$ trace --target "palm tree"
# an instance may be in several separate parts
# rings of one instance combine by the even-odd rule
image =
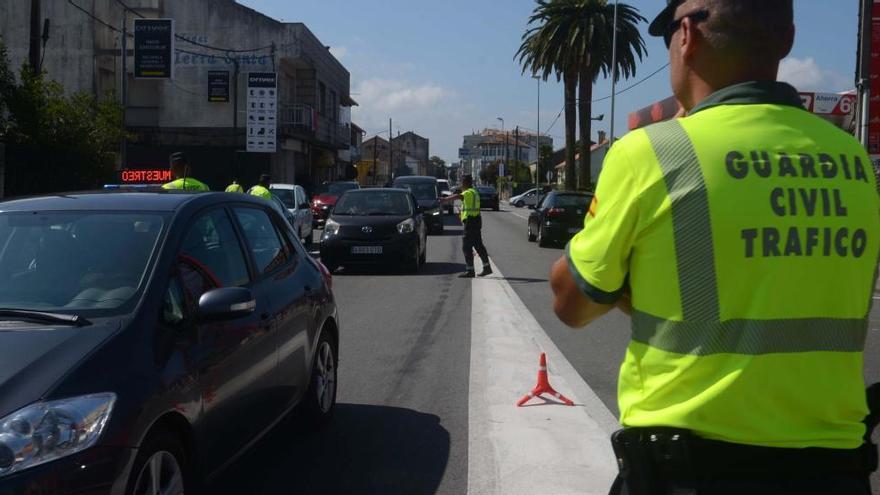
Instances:
[[[606,76],[611,72],[614,23],[614,5],[605,0],[539,0],[527,24],[531,26],[524,34],[517,55],[524,73],[528,71],[539,75],[545,80],[554,75],[565,84],[566,187],[573,190],[579,181],[582,188],[591,186],[590,167],[590,153],[592,86],[600,74]],[[645,44],[638,30],[638,23],[646,21],[634,7],[621,3],[618,7],[618,52],[616,74],[625,78],[635,75],[637,62],[646,54]],[[580,117],[580,182],[574,165],[575,151],[575,93],[579,96],[578,110]]]

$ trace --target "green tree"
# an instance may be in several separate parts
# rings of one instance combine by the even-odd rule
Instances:
[[[431,174],[438,178],[446,178],[446,162],[438,156],[431,156],[429,160],[432,169]]]
[[[538,165],[539,183],[546,183],[547,172],[555,173],[555,163],[553,163],[553,154],[554,154],[552,146],[548,145],[541,145],[539,149],[539,158]]]
[[[98,99],[86,93],[82,93],[66,96],[60,84],[46,79],[44,74],[34,74],[26,64],[22,67],[18,82],[12,77],[5,48],[0,45],[0,116],[0,139],[11,147],[6,173],[6,191],[12,195],[43,193],[77,189],[91,189],[112,178],[118,146],[124,135],[121,106],[109,95],[104,99]]]
[[[592,100],[592,86],[600,74],[607,77],[612,71],[612,56],[614,25],[614,4],[604,0],[538,0],[528,23],[531,27],[524,33],[517,56],[524,73],[531,72],[546,80],[552,75],[565,83],[566,188],[573,189],[579,185],[588,189],[592,181],[590,174],[590,148]],[[638,24],[645,21],[636,8],[621,2],[618,6],[616,76],[627,78],[635,75],[637,64],[647,53],[644,41],[638,29]],[[576,143],[575,126],[580,128],[581,151],[580,156],[580,181],[574,165]],[[574,117],[579,113],[578,127]],[[575,110],[576,93],[579,101]]]

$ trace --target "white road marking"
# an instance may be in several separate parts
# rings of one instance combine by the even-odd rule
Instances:
[[[617,472],[609,440],[610,433],[619,428],[616,419],[578,374],[541,327],[494,264],[496,276],[484,279],[475,279],[472,284],[472,332],[469,395],[468,493],[474,495],[494,494],[505,495],[544,493],[575,494],[606,494]],[[560,392],[573,400],[577,406],[545,405],[517,408],[514,403],[535,386],[540,352],[547,353],[550,383]],[[541,404],[540,399],[533,399],[530,404]]]
[[[525,220],[528,220],[528,216],[523,215],[513,210],[508,210],[510,213],[516,216]]]

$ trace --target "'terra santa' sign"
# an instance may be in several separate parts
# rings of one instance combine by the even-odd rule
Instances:
[[[134,77],[142,79],[172,79],[174,66],[173,60],[174,44],[174,21],[170,19],[134,19]]]
[[[276,153],[277,109],[277,74],[273,72],[248,72],[247,97],[247,152]]]

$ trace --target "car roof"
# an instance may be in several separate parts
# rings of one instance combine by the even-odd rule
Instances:
[[[410,194],[410,192],[408,189],[398,188],[362,188],[354,190],[346,191],[345,194],[364,194],[372,192],[390,192]]]
[[[113,211],[175,211],[189,205],[207,205],[226,201],[249,202],[257,204],[265,204],[260,198],[243,194],[219,192],[201,192],[197,193],[177,191],[136,192],[123,191],[94,191],[88,192],[64,193],[15,199],[0,202],[0,212],[31,211],[39,210],[50,211],[88,211],[92,210]]]
[[[295,189],[296,185],[292,184],[282,183],[273,183],[270,185],[270,189],[278,189],[291,190]]]
[[[430,176],[405,176],[399,177],[394,179],[394,182],[415,182],[428,181],[435,182],[438,180],[434,177]]]

